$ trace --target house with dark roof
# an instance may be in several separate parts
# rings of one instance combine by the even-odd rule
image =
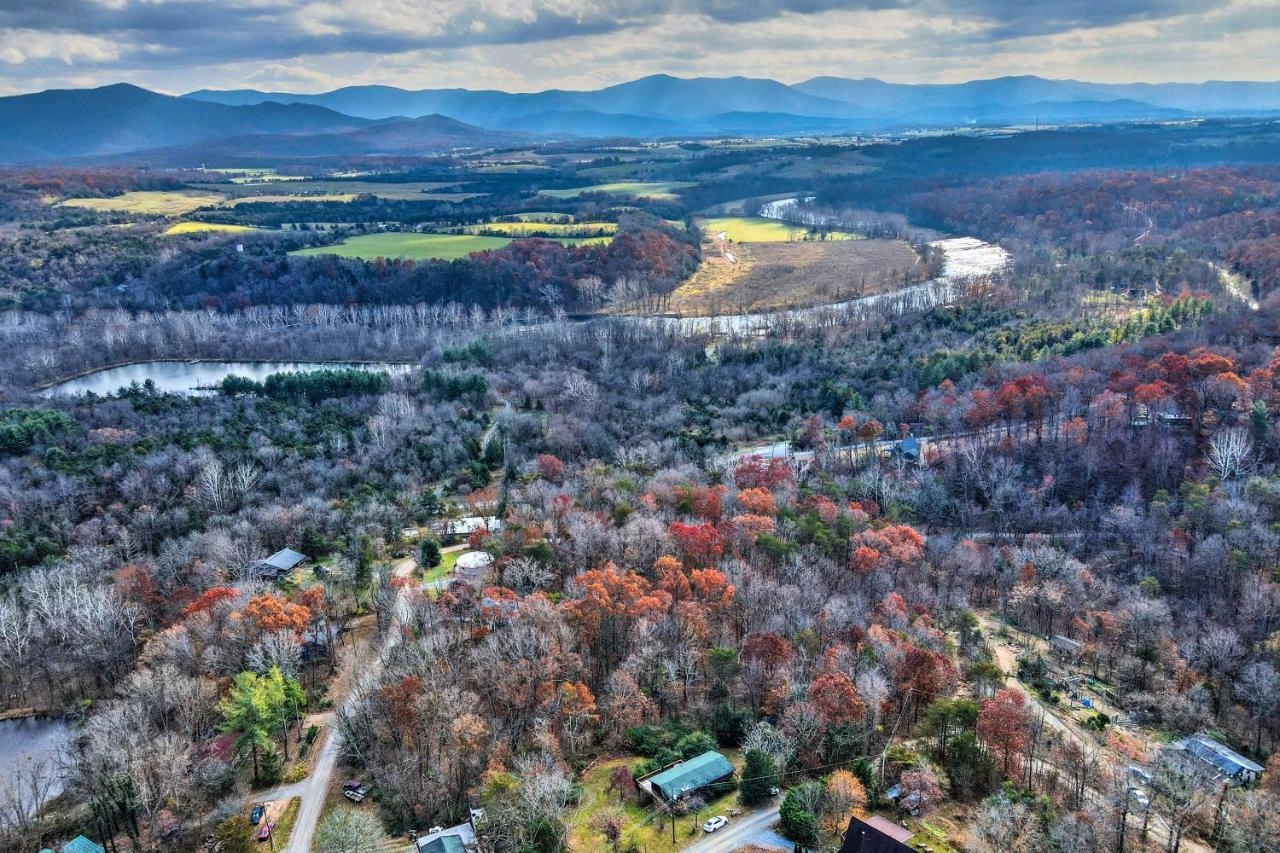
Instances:
[[[284,548],[274,554],[251,565],[249,570],[251,574],[263,579],[277,580],[307,560],[306,555],[289,548]]]
[[[1204,734],[1199,734],[1174,743],[1172,747],[1182,751],[1205,771],[1214,778],[1224,780],[1234,786],[1247,784],[1257,779],[1264,769],[1261,765],[1248,759],[1216,740]]]
[[[865,820],[853,816],[845,833],[840,853],[906,853],[913,849],[905,843],[914,836],[911,831],[880,816],[874,816]]]
[[[669,802],[674,802],[716,783],[732,778],[735,772],[733,765],[720,752],[708,751],[702,754],[678,763],[638,780],[637,784],[656,798]]]

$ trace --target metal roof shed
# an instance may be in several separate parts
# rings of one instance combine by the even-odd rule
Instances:
[[[649,781],[654,789],[658,790],[667,801],[679,800],[685,795],[732,775],[735,771],[733,766],[720,752],[708,751],[667,769],[651,777]]]

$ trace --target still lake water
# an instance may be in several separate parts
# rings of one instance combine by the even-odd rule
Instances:
[[[51,718],[31,718],[0,721],[0,766],[10,778],[25,764],[44,761],[45,778],[54,780],[57,774],[53,764],[59,749],[70,740],[70,728],[63,720]],[[60,785],[54,781],[48,794],[52,797],[60,793]]]
[[[217,385],[227,376],[233,374],[260,381],[270,374],[284,372],[299,372],[324,369],[351,368],[383,371],[396,375],[409,372],[410,365],[386,363],[260,362],[164,360],[141,362],[103,369],[54,385],[41,393],[47,396],[57,394],[77,395],[91,392],[100,395],[111,394],[136,382],[153,381],[158,389],[165,392],[191,395],[201,393],[199,389]]]

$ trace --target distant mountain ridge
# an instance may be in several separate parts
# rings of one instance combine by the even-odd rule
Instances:
[[[204,157],[236,154],[270,156],[330,156],[348,154],[418,154],[515,143],[526,135],[474,127],[442,115],[377,120],[347,115],[319,105],[264,100],[253,104],[226,104],[160,94],[125,83],[85,90],[55,90],[0,99],[0,125],[7,129],[0,137],[0,162],[18,163],[91,158],[119,158],[152,151],[185,158],[187,163],[198,162]]]
[[[894,128],[1176,119],[1196,116],[1280,113],[1280,83],[1215,81],[1199,84],[1102,84],[1028,76],[1006,77],[955,84],[896,84],[873,78],[818,77],[792,85],[747,77],[689,78],[655,75],[591,91],[550,90],[528,93],[457,89],[406,90],[390,86],[353,86],[318,94],[200,90],[177,98],[124,84],[79,90],[55,90],[0,99],[0,162],[33,162],[80,158],[114,158],[163,149],[169,156],[198,157],[201,152],[225,152],[231,139],[267,155],[319,156],[370,153],[414,154],[524,143],[530,135],[649,138],[730,135],[755,136],[851,132]]]
[[[1072,80],[1053,80],[1030,75],[978,80],[957,84],[898,84],[871,78],[818,77],[791,85],[755,78],[684,78],[658,75],[591,91],[549,90],[531,93],[508,93],[490,90],[438,89],[408,90],[387,86],[355,86],[316,95],[248,90],[192,92],[185,97],[228,104],[250,105],[271,102],[320,106],[367,119],[437,112],[482,127],[552,134],[663,136],[686,134],[823,132],[920,125],[1166,119],[1199,115],[1280,112],[1280,83],[1214,82],[1199,84],[1097,84]]]

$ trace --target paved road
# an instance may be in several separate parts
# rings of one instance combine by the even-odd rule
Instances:
[[[335,726],[331,725],[315,767],[307,779],[297,784],[276,790],[283,796],[301,796],[302,803],[285,853],[310,853],[318,823],[341,748],[341,737]],[[400,642],[401,636],[398,626],[408,614],[408,588],[402,588],[398,594],[393,609],[392,622],[374,659],[365,669],[361,681],[377,680],[387,653]],[[415,564],[411,557],[394,565],[393,571],[398,577],[412,574]]]
[[[706,835],[684,848],[684,853],[728,853],[748,844],[756,844],[789,851],[795,847],[773,831],[779,817],[779,805],[767,809],[747,814],[737,818],[731,818],[728,825],[714,834]]]
[[[299,783],[303,790],[290,796],[300,796],[302,801],[289,841],[286,853],[310,853],[315,833],[339,752],[341,737],[331,724],[315,766],[308,778]]]

